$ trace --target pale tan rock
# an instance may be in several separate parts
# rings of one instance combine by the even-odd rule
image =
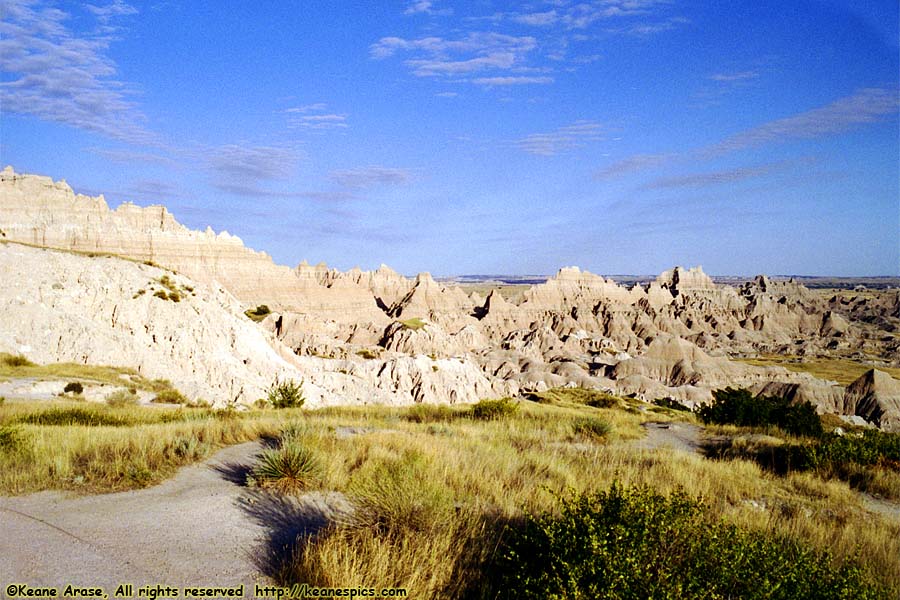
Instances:
[[[870,369],[847,387],[843,399],[843,414],[858,415],[877,425],[886,431],[900,432],[900,382],[884,372],[876,369]]]

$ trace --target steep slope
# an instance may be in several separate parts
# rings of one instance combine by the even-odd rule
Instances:
[[[231,400],[248,403],[265,396],[265,390],[276,377],[301,380],[304,374],[297,369],[292,353],[242,315],[240,304],[223,288],[194,281],[159,268],[109,257],[89,257],[71,253],[5,243],[0,245],[0,269],[7,285],[0,287],[0,351],[22,354],[38,363],[65,362],[133,367],[146,377],[169,379],[191,398],[202,398],[220,405]]]

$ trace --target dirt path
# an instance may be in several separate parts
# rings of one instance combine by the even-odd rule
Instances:
[[[642,424],[647,433],[645,437],[632,443],[633,447],[644,450],[652,450],[667,448],[678,451],[693,453],[701,453],[701,435],[704,429],[700,426],[688,423],[672,422],[647,422]]]
[[[206,462],[182,469],[175,477],[155,487],[138,491],[92,496],[72,496],[57,492],[44,492],[22,497],[0,497],[0,595],[11,582],[53,586],[69,584],[104,587],[111,597],[119,583],[134,583],[136,591],[143,584],[177,586],[231,586],[244,583],[251,598],[254,582],[267,583],[266,574],[278,556],[295,543],[298,533],[311,533],[324,525],[345,502],[341,496],[318,494],[294,500],[255,493],[242,485],[249,466],[262,445],[252,442],[226,448]]]

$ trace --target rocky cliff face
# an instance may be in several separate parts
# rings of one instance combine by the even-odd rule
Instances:
[[[313,278],[305,277],[303,271],[275,265],[267,254],[246,248],[240,239],[225,232],[217,234],[210,229],[203,232],[190,230],[178,223],[164,206],[140,207],[126,203],[111,211],[103,196],[91,197],[76,194],[64,181],[56,182],[47,177],[17,174],[8,166],[0,175],[0,238],[39,246],[92,253],[108,253],[157,264],[187,275],[197,281],[220,284],[241,300],[248,303],[268,303],[310,312],[327,311],[336,313],[377,308],[373,299],[362,287],[346,286],[334,291]]]
[[[275,265],[267,255],[245,248],[236,236],[186,230],[162,207],[139,208],[128,204],[111,211],[103,199],[75,195],[65,183],[5,170],[0,177],[0,239],[91,253],[114,253],[139,262],[127,263],[131,269],[152,269],[139,263],[148,260],[201,282],[201,287],[235,295],[225,312],[209,313],[184,343],[173,344],[187,334],[173,325],[185,315],[148,297],[130,298],[139,279],[158,276],[127,274],[128,287],[114,278],[95,280],[87,263],[78,267],[84,274],[79,293],[99,304],[55,304],[55,322],[46,321],[33,297],[59,299],[39,285],[18,301],[9,300],[7,318],[68,332],[65,314],[81,323],[98,315],[100,327],[90,335],[110,337],[112,352],[84,345],[77,335],[43,337],[33,347],[39,359],[107,362],[117,357],[153,370],[152,363],[188,365],[198,375],[184,379],[201,392],[205,378],[222,382],[214,391],[226,398],[246,380],[244,398],[257,394],[263,382],[287,367],[307,381],[320,402],[469,402],[485,397],[565,385],[600,388],[645,398],[671,397],[689,404],[710,400],[712,389],[731,385],[813,401],[821,411],[855,414],[889,425],[900,411],[886,382],[874,382],[875,392],[845,391],[833,383],[777,368],[758,368],[731,361],[728,356],[760,354],[877,356],[887,363],[898,364],[899,337],[887,334],[900,328],[899,295],[887,293],[877,297],[825,298],[792,281],[778,283],[762,276],[738,288],[714,284],[701,268],[667,270],[648,285],[627,287],[572,266],[510,300],[493,291],[482,297],[437,282],[426,272],[410,280],[383,266],[372,273],[355,269],[345,272],[304,263],[293,269]],[[261,362],[240,349],[247,331],[254,331],[287,366],[271,360],[254,375],[245,369]],[[223,361],[237,369],[226,373],[212,364],[204,366],[199,349],[193,354],[168,347],[222,348],[222,339],[232,340],[224,345],[243,359]],[[257,326],[240,316],[240,309],[265,303],[275,311]],[[28,343],[23,332],[5,340],[7,348]],[[230,323],[228,333],[212,333],[217,318]],[[129,318],[108,314],[117,305],[128,306]],[[47,259],[50,274],[63,267],[59,258]],[[182,308],[205,314],[192,297]],[[123,325],[139,353],[129,355]],[[172,320],[165,332],[154,329]]]

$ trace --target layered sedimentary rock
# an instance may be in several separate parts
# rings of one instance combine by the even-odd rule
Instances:
[[[378,308],[364,288],[348,286],[333,290],[284,266],[275,265],[267,254],[246,248],[238,237],[222,232],[217,234],[208,228],[203,232],[191,230],[178,223],[164,206],[140,207],[126,203],[111,211],[103,196],[90,197],[75,193],[64,181],[55,182],[49,177],[17,174],[8,166],[0,175],[0,238],[39,246],[92,253],[108,253],[157,264],[184,274],[198,281],[220,284],[244,302],[282,305],[303,311],[329,311],[337,313]]]
[[[855,414],[879,426],[884,430],[900,432],[900,382],[883,372],[875,369],[866,372],[855,381],[849,385],[843,398],[844,404],[844,414]]]
[[[610,279],[571,267],[509,299],[496,290],[467,294],[458,287],[437,282],[427,272],[409,280],[384,265],[372,273],[355,268],[345,272],[303,262],[294,269],[273,264],[267,255],[245,248],[238,237],[190,230],[177,223],[164,207],[140,208],[127,204],[110,211],[104,199],[75,195],[65,183],[6,170],[0,176],[0,239],[91,253],[111,253],[139,261],[150,261],[233,294],[229,310],[245,327],[260,331],[276,356],[284,356],[297,375],[305,378],[317,402],[470,402],[483,397],[568,385],[605,389],[646,399],[670,397],[689,404],[710,401],[712,390],[731,385],[814,403],[819,411],[855,414],[890,427],[899,414],[891,382],[878,375],[848,388],[776,367],[752,367],[729,359],[766,353],[798,356],[843,356],[900,365],[900,293],[823,296],[793,281],[774,281],[762,275],[738,287],[716,285],[699,267],[670,269],[646,285],[620,286]],[[41,341],[40,357],[73,360],[74,350],[50,338]],[[256,326],[240,315],[240,310],[266,303],[274,311]],[[89,298],[128,292],[89,278],[91,285],[82,290]],[[211,367],[198,367],[193,385],[206,376],[237,382],[243,375],[227,375]],[[254,395],[279,369],[269,366],[250,378]],[[195,360],[161,348],[149,349],[159,361]],[[41,321],[34,307],[14,310],[5,318]],[[82,351],[79,361],[111,359],[113,354]],[[157,313],[138,310],[131,329]],[[72,308],[73,319],[87,318],[85,310]],[[218,391],[223,398],[232,393],[230,383]],[[151,302],[146,309],[163,310]],[[123,349],[122,338],[112,346]],[[132,268],[151,268],[129,262]]]

